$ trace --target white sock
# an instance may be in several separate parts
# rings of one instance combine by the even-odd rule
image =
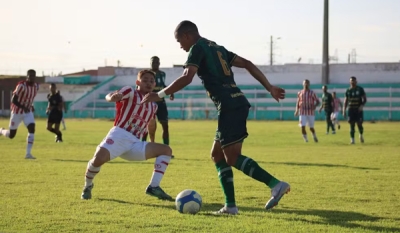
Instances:
[[[154,168],[153,174],[150,182],[150,186],[153,187],[157,187],[159,186],[165,172],[171,159],[171,156],[163,155],[161,155],[156,158]]]
[[[31,154],[32,146],[33,148],[34,138],[34,134],[32,133],[28,133],[27,139],[26,154]]]
[[[88,187],[92,185],[93,183],[93,179],[95,176],[95,175],[99,173],[101,167],[96,167],[92,165],[92,161],[91,159],[88,163],[86,172],[85,177],[85,187]]]
[[[2,135],[6,137],[9,137],[10,131],[6,129],[2,129],[1,131],[0,129],[0,135]]]

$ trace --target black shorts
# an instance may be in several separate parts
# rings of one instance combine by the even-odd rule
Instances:
[[[168,122],[168,112],[166,103],[163,101],[159,101],[161,102],[156,102],[158,106],[158,109],[156,115],[159,122]]]
[[[248,137],[247,129],[246,125],[249,112],[249,106],[245,106],[232,110],[219,112],[221,113],[218,116],[218,126],[216,132],[215,141],[219,141],[221,145],[221,148],[240,142],[243,142],[244,139]]]
[[[50,114],[48,116],[48,123],[59,124],[60,124],[61,121],[63,117],[63,113],[61,112],[50,112]]]
[[[331,121],[331,117],[332,111],[329,111],[325,110],[325,113],[326,121]]]
[[[363,122],[363,111],[359,111],[358,108],[353,108],[355,109],[348,109],[348,122]]]

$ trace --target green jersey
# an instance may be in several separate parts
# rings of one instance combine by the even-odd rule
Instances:
[[[155,79],[156,85],[153,91],[153,92],[157,92],[161,90],[166,87],[165,82],[166,76],[165,72],[158,70],[159,71],[155,72]],[[164,99],[163,97],[163,101],[165,101]]]
[[[323,93],[322,98],[322,105],[326,113],[327,112],[332,112],[333,110],[333,99],[332,94],[327,92],[328,93]]]
[[[229,51],[222,46],[218,45],[214,42],[201,37],[190,49],[187,60],[184,66],[196,66],[198,69],[197,74],[201,80],[209,96],[214,103],[218,111],[223,111],[235,109],[244,106],[250,106],[250,104],[245,96],[237,86],[234,80],[234,75],[231,68],[233,62],[237,55]]]
[[[362,105],[362,99],[365,94],[365,92],[363,88],[359,86],[355,86],[357,87],[351,88],[351,87],[346,90],[345,97],[347,98],[348,104],[349,109],[358,108]]]

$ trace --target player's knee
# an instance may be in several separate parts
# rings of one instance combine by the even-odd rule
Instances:
[[[167,145],[165,145],[165,147],[163,155],[165,155],[172,156],[173,152],[171,147]]]
[[[110,154],[108,150],[104,148],[99,148],[101,149],[97,150],[92,161],[93,165],[93,166],[98,167],[102,165],[110,160]]]
[[[27,127],[29,133],[31,133],[31,134],[35,133],[35,124],[29,124]]]

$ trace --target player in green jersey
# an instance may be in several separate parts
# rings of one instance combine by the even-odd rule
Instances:
[[[354,137],[355,133],[355,123],[358,126],[360,142],[364,144],[364,140],[363,133],[364,132],[363,125],[363,108],[367,101],[366,93],[363,88],[357,85],[357,80],[354,76],[350,78],[350,88],[346,89],[344,104],[343,112],[343,116],[346,117],[346,110],[348,107],[348,121],[350,125],[350,130],[351,144],[355,143]]]
[[[322,88],[323,92],[322,99],[322,104],[319,110],[320,113],[324,108],[326,118],[327,128],[327,134],[329,134],[330,127],[332,130],[332,134],[335,134],[335,128],[333,124],[331,119],[331,115],[333,112],[333,99],[332,94],[328,92],[328,88],[325,84]]]
[[[150,93],[145,96],[141,103],[157,101],[166,96],[175,93],[191,83],[196,73],[202,81],[204,86],[217,109],[218,113],[218,126],[211,153],[211,157],[215,164],[223,191],[225,196],[225,206],[219,210],[216,214],[238,214],[238,209],[236,205],[233,178],[232,166],[254,179],[259,181],[271,188],[271,196],[265,207],[266,209],[270,209],[276,206],[285,193],[290,192],[290,187],[288,183],[279,180],[259,166],[257,162],[250,158],[242,154],[242,145],[244,140],[248,135],[246,125],[250,105],[245,96],[237,86],[234,80],[234,75],[231,67],[244,68],[269,91],[275,100],[284,99],[285,95],[285,91],[279,87],[271,85],[262,72],[251,62],[231,52],[214,42],[200,36],[196,25],[189,21],[182,21],[177,27],[175,31],[175,37],[182,49],[189,53],[182,76],[178,78],[167,87],[157,93]]]
[[[162,100],[157,102],[158,108],[156,115],[158,120],[162,126],[163,131],[162,136],[164,144],[169,145],[169,136],[168,115],[168,111],[166,103],[163,97]],[[154,88],[153,92],[157,92],[161,90],[166,87],[165,82],[166,77],[166,73],[159,69],[160,65],[160,60],[158,56],[154,56],[150,59],[151,69],[155,74],[156,87]],[[150,142],[155,142],[155,136],[157,125],[156,120],[150,120],[148,127],[148,133],[150,137]],[[170,100],[174,100],[174,94],[170,95]],[[141,140],[146,141],[147,139],[147,135]]]

